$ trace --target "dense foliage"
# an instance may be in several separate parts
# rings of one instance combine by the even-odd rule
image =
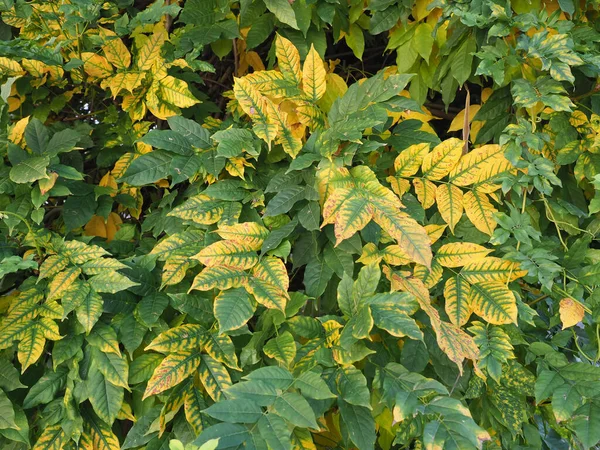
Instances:
[[[0,9],[0,449],[272,449],[588,449],[600,442],[600,193],[600,6],[596,0],[156,0],[1,0]]]

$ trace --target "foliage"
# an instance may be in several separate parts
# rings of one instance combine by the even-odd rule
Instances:
[[[600,441],[600,264],[600,77],[600,4],[591,0],[478,0],[466,2],[415,0],[200,0],[144,2],[136,0],[0,1],[0,448],[13,450],[110,449],[184,450],[235,449],[542,449],[595,448]]]

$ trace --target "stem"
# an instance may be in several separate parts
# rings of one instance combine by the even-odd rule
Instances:
[[[583,355],[589,362],[593,363],[595,361],[587,355],[580,346],[578,342],[578,338],[574,330],[572,330],[574,341],[577,348],[581,355]]]
[[[43,253],[38,245],[33,233],[33,230],[30,225],[28,221],[22,216],[16,213],[10,212],[11,211],[0,210],[0,215],[11,215],[25,224],[28,230],[28,234],[31,234],[37,254],[40,259],[43,257]]]
[[[547,216],[549,216],[549,218],[554,224],[560,241],[565,251],[569,251],[568,247],[562,237],[562,235],[560,229],[556,220],[548,203],[546,198],[543,193],[541,193],[541,197],[543,201],[546,208]]]

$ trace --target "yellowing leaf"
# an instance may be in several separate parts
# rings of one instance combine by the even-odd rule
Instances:
[[[199,350],[203,347],[207,340],[206,331],[202,326],[195,324],[186,324],[173,328],[169,329],[163,332],[152,341],[144,350],[152,350],[163,353],[179,353],[194,349]]]
[[[378,209],[374,215],[374,220],[391,236],[395,239],[400,247],[411,260],[430,268],[432,257],[430,239],[422,226],[421,226],[407,214],[399,211],[394,212],[383,213]]]
[[[424,156],[422,166],[423,177],[432,180],[439,180],[446,176],[454,167],[458,162],[462,155],[463,146],[463,142],[456,138],[451,138],[437,145],[431,152]]]
[[[223,290],[240,287],[247,282],[248,278],[246,273],[238,270],[224,267],[208,267],[195,277],[190,290],[195,290],[207,291],[216,288],[220,290]]]
[[[79,276],[81,274],[81,270],[77,267],[69,267],[64,271],[55,276],[55,278],[50,282],[49,286],[49,290],[47,298],[49,300],[60,298],[63,294],[75,281]]]
[[[226,240],[216,242],[201,250],[201,251],[193,257],[208,267],[225,267],[235,269],[243,270],[251,268],[258,262],[258,257],[252,245],[243,241],[233,241]]]
[[[517,322],[517,307],[516,300],[513,293],[508,288],[505,283],[493,281],[486,281],[473,284],[470,291],[469,303],[473,311],[489,323],[499,325]]]
[[[189,220],[202,225],[209,225],[218,222],[222,217],[224,210],[224,202],[217,200],[215,200],[204,194],[200,194],[189,199],[181,205],[175,208],[166,215],[171,216],[178,217],[185,220]]]
[[[426,179],[420,178],[413,179],[413,183],[417,197],[424,209],[427,209],[434,205],[436,200],[436,185],[430,181]]]
[[[0,73],[3,75],[9,76],[11,77],[21,75],[25,73],[22,68],[20,64],[16,61],[10,58],[4,57],[0,57]]]
[[[412,176],[417,172],[421,165],[425,156],[429,151],[429,144],[425,143],[411,145],[399,153],[394,162],[394,166],[396,173],[396,177],[407,177]]]
[[[105,36],[105,43],[102,48],[108,61],[118,69],[125,70],[131,65],[131,54],[121,39],[116,36]]]
[[[476,182],[482,167],[491,160],[495,159],[498,155],[502,155],[503,152],[500,146],[496,144],[489,144],[472,150],[461,158],[458,164],[454,167],[450,173],[450,181],[457,186],[467,186]]]
[[[140,70],[143,71],[151,70],[155,62],[157,62],[160,58],[160,54],[163,46],[167,39],[167,33],[164,27],[164,21],[159,21],[155,27],[153,34],[147,37],[138,54],[137,61],[137,65]]]
[[[445,284],[444,290],[445,304],[445,310],[451,322],[455,325],[460,327],[468,322],[472,311],[469,300],[471,285],[460,276],[449,277]]]
[[[247,243],[251,248],[251,249],[256,251],[260,249],[269,232],[264,226],[256,222],[246,222],[229,226],[225,225],[221,225],[216,232],[224,239],[234,241]]]
[[[509,261],[494,257],[488,256],[477,261],[470,262],[465,265],[461,272],[461,276],[465,278],[469,283],[476,283],[488,281],[493,281],[503,283],[509,282],[526,275],[527,271],[520,270],[520,266],[518,263]]]
[[[181,108],[187,108],[199,103],[201,102],[192,95],[186,82],[171,76],[166,76],[158,80],[160,97],[166,102]]]
[[[111,65],[106,58],[97,54],[89,52],[82,52],[81,57],[84,62],[83,69],[90,77],[98,79],[106,78],[112,74],[113,70]]]
[[[8,138],[13,143],[18,145],[22,142],[25,129],[29,122],[31,116],[27,116],[17,121],[10,131]]]
[[[455,227],[461,218],[463,213],[463,193],[461,189],[449,183],[438,185],[436,193],[438,211],[453,233]]]
[[[201,354],[197,351],[186,351],[186,352],[171,354],[166,357],[155,370],[147,385],[143,398],[158,394],[170,388],[175,386],[194,373],[200,364],[201,360]]]
[[[220,401],[224,396],[224,391],[233,384],[226,368],[218,361],[208,355],[201,355],[201,363],[198,371],[198,375],[206,391],[214,401]]]
[[[141,72],[120,72],[111,77],[104,80],[101,85],[104,88],[108,87],[110,89],[113,99],[124,90],[131,93],[142,84],[145,74]]]
[[[489,200],[486,194],[477,190],[472,190],[463,195],[463,205],[468,218],[478,230],[491,236],[497,224],[493,216],[496,210]]]
[[[245,78],[234,78],[234,94],[240,105],[246,114],[248,114],[255,124],[253,129],[257,136],[267,142],[269,148],[271,143],[277,136],[279,128],[272,120],[269,116],[269,105],[270,101],[256,90]]]
[[[303,89],[310,99],[314,102],[318,101],[325,94],[326,88],[326,72],[323,63],[323,61],[311,43],[311,47],[304,63],[302,75]]]
[[[563,324],[562,330],[571,327],[582,321],[584,317],[585,313],[584,307],[580,303],[573,300],[569,298],[563,298],[560,302],[559,311],[561,320]]]
[[[357,197],[353,196],[342,203],[337,212],[334,230],[336,238],[336,245],[352,236],[358,231],[362,230],[371,220],[373,216],[374,208],[369,198]]]
[[[46,339],[44,336],[43,331],[36,323],[32,323],[29,327],[27,327],[21,340],[18,347],[18,359],[21,364],[21,372],[24,373],[26,369],[40,358],[43,352]]]
[[[302,74],[300,64],[300,57],[298,51],[292,42],[278,34],[276,35],[276,53],[279,69],[283,74],[297,85],[299,85],[302,80]]]
[[[456,242],[454,243],[449,243],[441,246],[436,253],[436,259],[443,267],[460,267],[470,263],[478,261],[486,257],[492,250],[477,244],[466,242]]]

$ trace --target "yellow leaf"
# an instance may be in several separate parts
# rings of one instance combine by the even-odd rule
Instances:
[[[86,225],[84,229],[87,236],[95,236],[105,238],[107,242],[111,242],[123,221],[118,214],[111,212],[107,220],[100,216],[94,215]]]
[[[23,137],[26,126],[28,125],[30,116],[26,116],[15,123],[11,130],[9,134],[9,140],[15,144],[19,145],[23,141]]]
[[[155,26],[153,34],[146,38],[138,54],[137,63],[138,68],[142,71],[150,70],[153,66],[160,58],[161,49],[167,39],[167,33],[164,27],[164,21],[159,21]]]
[[[304,63],[302,76],[303,84],[303,90],[313,102],[315,102],[322,98],[326,90],[326,72],[324,66],[323,61],[315,49],[313,43]]]
[[[447,226],[445,225],[429,224],[424,227],[426,232],[430,238],[431,244],[435,243],[443,234]]]
[[[429,144],[425,143],[415,144],[410,146],[401,152],[399,154],[395,159],[394,166],[396,173],[396,177],[408,177],[412,176],[417,172],[421,165],[425,156],[429,151]]]
[[[321,99],[319,100],[318,105],[325,113],[328,113],[336,99],[343,96],[349,88],[346,83],[342,77],[334,73],[328,73],[326,76],[326,88],[325,93]]]
[[[442,266],[454,268],[463,266],[470,263],[476,262],[486,257],[486,256],[493,251],[477,244],[466,242],[457,242],[453,243],[449,243],[441,246],[436,253],[436,259]]]
[[[431,180],[439,180],[446,176],[454,167],[458,162],[462,155],[463,145],[463,141],[456,138],[451,138],[437,145],[432,151],[423,158],[422,168],[423,176]]]
[[[84,62],[83,68],[86,73],[91,77],[97,79],[101,79],[111,76],[113,71],[112,67],[106,58],[97,54],[90,52],[85,52],[81,54],[82,59]]]
[[[300,57],[298,51],[294,45],[287,39],[278,34],[277,33],[276,42],[276,55],[279,69],[283,74],[297,85],[299,85],[302,80],[302,75],[300,63]]]
[[[48,71],[48,67],[45,63],[35,60],[23,59],[21,62],[22,67],[34,77],[41,78]]]
[[[465,111],[464,109],[458,113],[452,121],[448,130],[448,132],[452,132],[462,130],[464,125],[465,115]],[[469,110],[468,123],[472,122],[474,117],[481,107],[481,105],[470,105]]]
[[[438,211],[444,220],[449,226],[453,234],[454,232],[454,228],[461,219],[463,212],[463,193],[461,189],[449,183],[438,185],[436,193]]]
[[[479,350],[472,337],[466,333],[456,325],[442,321],[437,310],[432,306],[428,290],[421,280],[414,278],[406,278],[384,267],[384,271],[391,283],[393,290],[400,290],[409,292],[413,294],[418,302],[422,310],[429,316],[432,327],[436,334],[437,343],[440,348],[448,357],[452,361],[457,365],[460,373],[462,374],[462,365],[465,358],[470,359],[475,363],[479,357]]]
[[[105,35],[105,43],[102,48],[108,61],[118,69],[125,70],[131,65],[131,54],[121,39],[116,36],[111,36]]]
[[[561,320],[563,324],[562,330],[571,327],[582,321],[584,317],[585,313],[584,307],[580,303],[573,300],[569,298],[563,298],[560,302],[559,311]]]
[[[426,179],[420,178],[413,179],[413,183],[417,197],[424,209],[427,209],[434,205],[436,200],[436,185],[430,181]]]
[[[478,230],[491,236],[496,228],[497,224],[493,217],[495,212],[497,212],[489,200],[486,194],[475,189],[467,192],[463,197],[463,205],[468,218]]]
[[[5,57],[0,57],[0,72],[2,75],[6,75],[11,77],[16,76],[22,75],[25,73],[22,68],[20,64],[12,59]]]
[[[143,80],[144,80],[145,74],[140,72],[120,72],[111,77],[106,79],[101,83],[101,87],[110,89],[112,97],[115,98],[123,90],[124,90],[132,94],[135,89],[141,85]]]

